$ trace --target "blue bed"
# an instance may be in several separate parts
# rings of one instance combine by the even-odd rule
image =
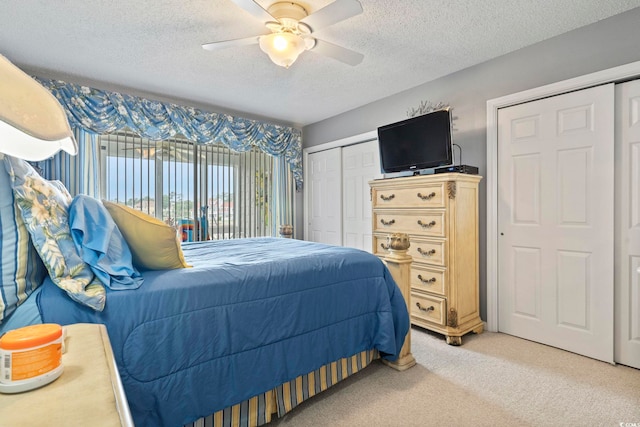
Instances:
[[[397,358],[409,328],[409,318],[404,300],[389,271],[377,257],[359,250],[288,239],[259,238],[191,243],[183,244],[184,257],[193,268],[143,272],[144,282],[137,290],[107,290],[106,308],[100,313],[73,301],[47,277],[37,294],[37,305],[43,321],[67,324],[82,322],[101,323],[106,325],[136,426],[180,426],[258,395],[334,361],[374,349],[385,359],[392,361]]]

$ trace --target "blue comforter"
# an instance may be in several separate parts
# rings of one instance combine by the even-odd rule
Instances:
[[[359,250],[288,239],[260,238],[183,244],[184,256],[192,268],[144,272],[143,286],[134,290],[108,291],[105,311],[96,312],[72,301],[47,278],[37,302],[44,321],[65,324],[84,322],[101,323],[106,325],[136,426],[179,426],[264,392],[322,365],[367,349],[377,348],[385,359],[396,360],[409,327],[409,319],[404,300],[389,272],[377,257]]]

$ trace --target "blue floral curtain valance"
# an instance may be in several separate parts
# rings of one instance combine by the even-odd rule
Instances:
[[[71,127],[98,134],[112,133],[126,127],[151,140],[157,141],[170,138],[179,133],[197,144],[221,143],[236,151],[247,151],[254,145],[268,154],[286,159],[296,183],[296,188],[300,189],[302,185],[302,146],[300,130],[290,127],[266,123],[225,114],[208,112],[189,107],[155,101],[108,91],[99,90],[62,81],[36,78],[43,86],[47,87],[65,108]]]

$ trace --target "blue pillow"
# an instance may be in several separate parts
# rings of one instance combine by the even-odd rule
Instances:
[[[73,240],[80,256],[90,267],[103,284],[113,290],[136,289],[142,284],[143,279],[140,273],[132,266],[132,255],[129,247],[104,205],[98,200],[86,195],[76,195],[69,208],[69,223]]]
[[[4,166],[0,164],[0,264],[0,324],[12,314],[16,309],[34,290],[40,286],[47,273],[45,268],[31,241],[29,233],[23,222],[20,212],[15,203],[10,178]],[[4,162],[2,153],[0,155],[0,163]]]
[[[106,293],[105,289],[89,267],[79,256],[70,234],[68,219],[68,207],[72,198],[61,183],[53,183],[41,177],[27,162],[5,155],[5,166],[10,177],[16,204],[20,209],[22,218],[33,243],[53,282],[62,289],[73,299],[98,311],[102,311],[105,305]]]

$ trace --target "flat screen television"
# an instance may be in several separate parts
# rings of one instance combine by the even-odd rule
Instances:
[[[382,173],[389,173],[409,171],[415,171],[449,165],[453,164],[452,153],[451,122],[451,111],[447,109],[429,113],[380,127],[377,129]]]

